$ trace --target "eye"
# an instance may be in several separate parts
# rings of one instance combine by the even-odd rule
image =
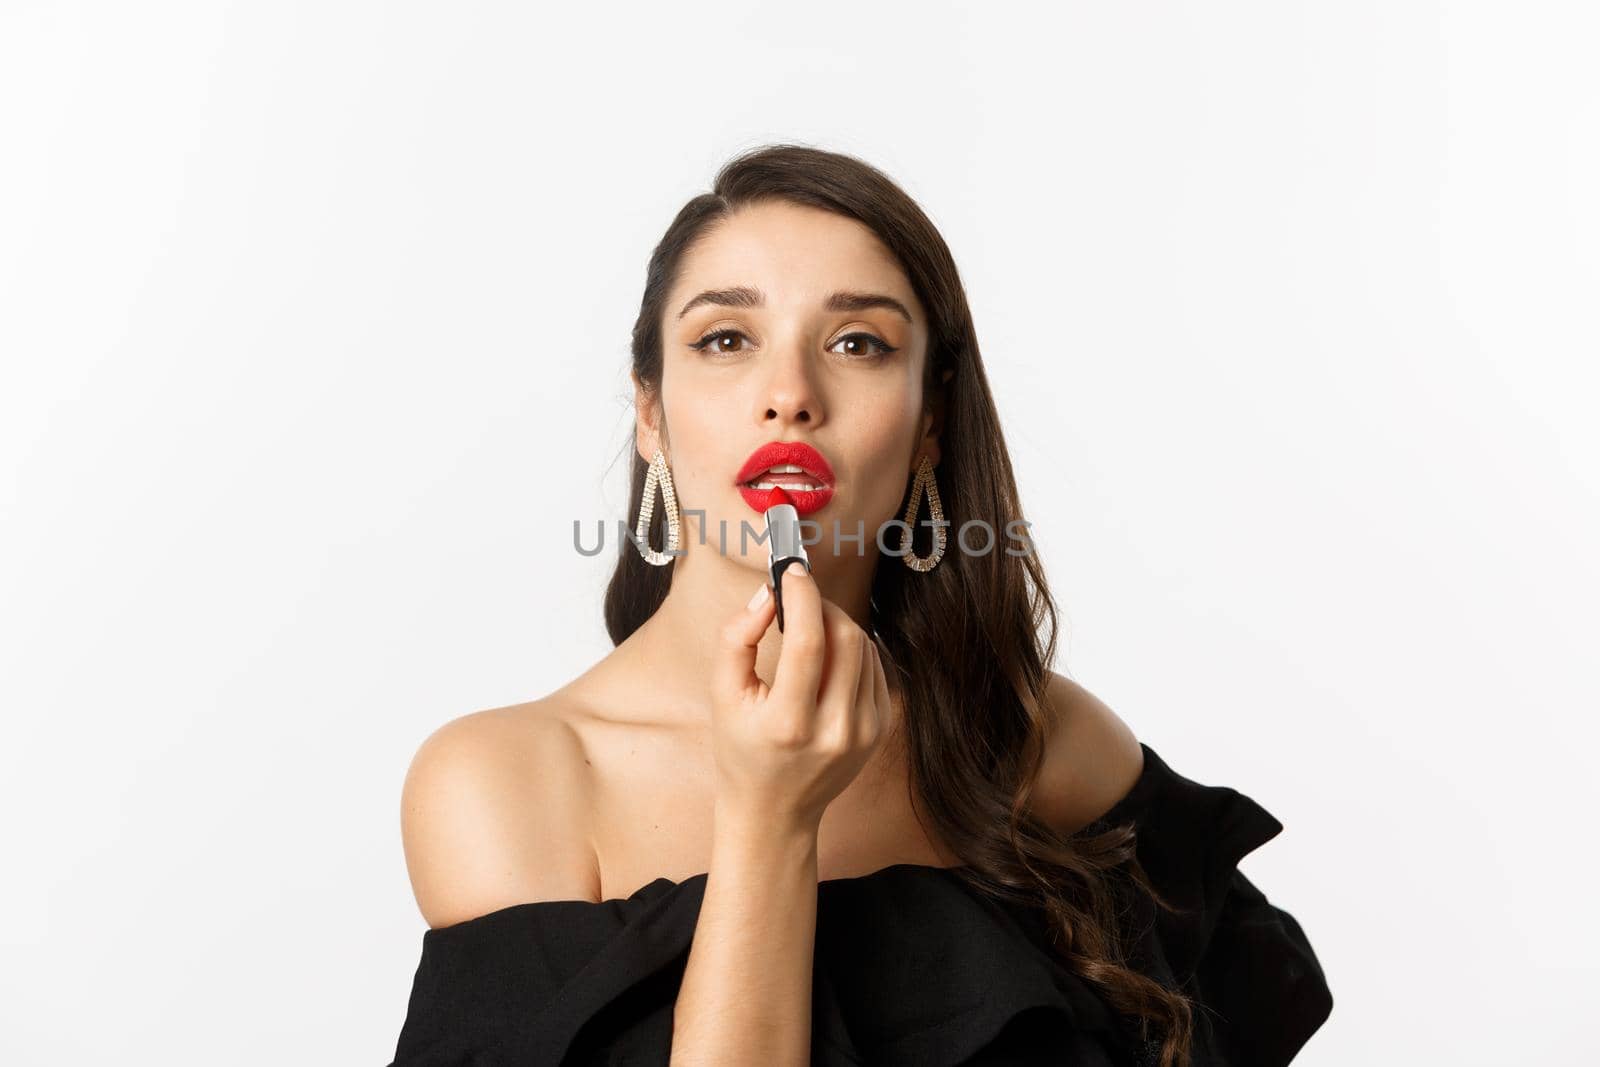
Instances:
[[[725,347],[724,342],[736,342],[740,338],[749,339],[740,330],[725,328],[710,332],[689,346],[692,350],[701,351],[709,350],[718,354],[736,354],[741,350],[736,347]]]
[[[838,339],[830,349],[841,344],[852,344],[855,350],[842,353],[856,359],[874,359],[881,358],[897,350],[873,334],[862,332],[852,332]]]

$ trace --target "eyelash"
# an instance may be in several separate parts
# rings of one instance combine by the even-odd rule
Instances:
[[[881,359],[898,350],[873,334],[862,331],[853,331],[838,338],[834,343],[852,339],[861,338],[876,346],[877,351],[867,356],[846,357],[851,359],[864,360]],[[689,346],[692,350],[705,351],[715,341],[724,336],[745,336],[742,331],[729,328],[725,328],[710,332]],[[729,353],[717,352],[718,355],[732,355],[738,353]]]

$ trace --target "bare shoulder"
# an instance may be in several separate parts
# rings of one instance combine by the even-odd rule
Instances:
[[[519,903],[563,899],[597,899],[598,881],[588,824],[589,777],[581,739],[563,714],[560,699],[550,696],[539,701],[465,714],[440,726],[421,743],[405,775],[401,801],[402,838],[408,871],[418,906],[430,927],[447,926]]]
[[[1071,834],[1110,809],[1132,789],[1143,772],[1144,755],[1141,743],[1127,723],[1101,700],[1077,682],[1052,671],[1045,702],[1053,724],[1036,786],[1034,809],[1060,833]]]

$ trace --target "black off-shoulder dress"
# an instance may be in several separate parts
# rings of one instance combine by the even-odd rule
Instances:
[[[829,1065],[1153,1065],[1155,1044],[1135,1041],[1133,1021],[1115,1014],[1090,984],[1065,969],[1050,949],[1044,919],[1032,908],[995,902],[965,884],[958,870],[901,863],[862,876],[819,881],[813,997],[813,1063]],[[667,1064],[675,1002],[707,880],[704,872],[678,882],[659,877],[623,899],[526,902],[423,934],[421,955],[391,1067],[488,1067],[571,1064]],[[1138,828],[1137,855],[1153,885],[1188,914],[1167,913],[1137,892],[1130,919],[1139,970],[1196,998],[1194,1067],[1271,1067],[1288,1063],[1332,1012],[1332,996],[1318,960],[1299,924],[1236,869],[1241,858],[1281,832],[1283,824],[1251,798],[1230,787],[1202,785],[1175,772],[1146,744],[1144,770],[1130,793],[1078,834],[1131,820]]]

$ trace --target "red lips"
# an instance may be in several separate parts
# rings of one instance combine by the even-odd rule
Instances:
[[[805,443],[796,441],[774,441],[762,445],[753,452],[735,477],[736,484],[747,482],[774,466],[785,465],[796,465],[817,481],[831,486],[835,479],[832,469],[825,458],[813,447]]]
[[[782,502],[772,490],[760,490],[744,485],[774,466],[791,465],[801,468],[820,488],[807,490],[784,485],[783,490],[801,516],[813,513],[826,505],[833,495],[835,476],[826,458],[814,447],[798,441],[773,441],[760,446],[750,456],[734,478],[742,496],[753,510],[762,513],[775,502]]]

